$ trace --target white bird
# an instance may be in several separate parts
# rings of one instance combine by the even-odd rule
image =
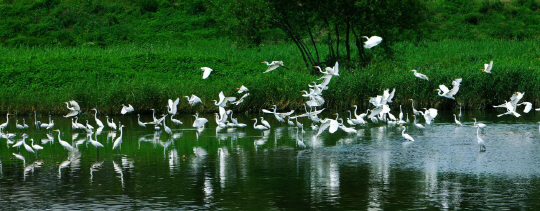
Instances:
[[[482,130],[486,127],[487,127],[485,124],[481,123],[477,123],[477,119],[476,118],[472,118],[474,121],[473,127],[477,127],[482,129]]]
[[[122,143],[123,132],[122,128],[126,126],[122,125],[120,125],[120,129],[119,127],[120,132],[120,136],[114,141],[112,149],[114,150],[115,149]]]
[[[244,92],[248,92],[249,91],[248,88],[243,85],[242,84],[240,88],[237,88],[239,94],[243,93]]]
[[[478,127],[477,130],[477,143],[478,143],[480,148],[480,152],[482,152],[486,151],[486,148],[483,140],[480,138],[479,133],[480,127]]]
[[[163,125],[164,129],[167,134],[172,135],[172,130],[167,126],[166,125],[166,120],[163,120]],[[165,117],[168,115],[163,116]]]
[[[123,103],[122,105],[121,114],[123,115],[127,113],[135,111],[133,110],[135,109],[131,106],[133,105],[128,104],[128,106],[125,106]]]
[[[439,85],[439,88],[441,89],[434,89],[439,92],[438,93],[439,96],[444,97],[455,100],[455,99],[453,96],[458,92],[460,84],[462,80],[461,78],[457,79],[454,79],[456,80],[452,81],[453,88],[450,90],[444,85]]]
[[[172,118],[175,116],[173,115],[171,115],[171,118],[170,118],[173,123],[173,124],[178,125],[182,124],[184,123],[180,121],[180,120]]]
[[[29,127],[25,122],[25,118],[23,118],[23,128],[26,129]]]
[[[138,125],[142,127],[146,127],[146,124],[140,121],[140,114],[137,114],[138,118]]]
[[[89,141],[93,146],[97,148],[102,147],[104,147],[104,145],[103,145],[99,142],[97,140],[97,134],[98,133],[94,134],[95,136],[95,137],[96,140],[93,140],[90,135],[89,137]]]
[[[414,76],[421,79],[429,81],[429,79],[426,75],[419,73],[418,73],[416,69],[412,69],[414,70],[409,70],[414,72]]]
[[[219,101],[215,100],[212,101],[214,101],[214,105],[221,107],[226,107],[226,106],[228,102],[232,102],[236,100],[236,97],[225,97],[225,96],[222,91],[219,94]]]
[[[481,70],[486,73],[491,73],[491,72],[493,65],[493,61],[489,61],[491,62],[488,64],[484,64],[484,69]]]
[[[24,126],[18,123],[18,118],[16,121],[16,128],[22,130],[24,129]]]
[[[523,102],[519,104],[516,106],[525,105],[525,107],[523,111],[525,113],[529,113],[532,108],[532,103],[528,102]]]
[[[265,127],[270,128],[271,128],[270,124],[265,120],[264,121],[264,117],[260,117],[261,121],[261,122]]]
[[[27,152],[28,151],[30,153],[35,153],[35,152],[31,146],[25,143],[27,142],[23,141],[23,144]]]
[[[54,126],[54,120],[51,120],[51,121],[48,125],[46,129],[49,130],[53,128]]]
[[[105,126],[104,125],[97,117],[97,114],[98,112],[96,108],[92,108],[94,109],[90,109],[95,111],[95,118],[96,124],[99,125],[97,126],[101,128]]]
[[[31,145],[34,150],[39,151],[37,150],[42,150],[43,148],[43,147],[37,144],[34,144],[34,140],[33,139],[29,139],[31,140]]]
[[[457,118],[455,114],[453,114],[455,119],[455,123],[460,126],[462,126],[462,124]]]
[[[409,141],[415,141],[410,135],[405,133],[406,129],[406,127],[404,126],[400,126],[403,127],[402,136],[403,138]]]
[[[211,68],[207,67],[201,67],[201,69],[203,72],[202,80],[203,79],[209,78],[208,77],[213,70]]]
[[[114,130],[117,130],[117,126],[114,122],[112,118],[110,123],[109,121],[109,117],[107,116],[106,116],[107,120],[106,119],[108,126],[109,127]]]
[[[287,122],[288,125],[294,127],[295,125],[295,124],[292,120],[291,122],[291,118],[289,115]]]
[[[431,124],[432,120],[436,117],[438,113],[437,109],[431,108],[430,109],[422,108],[426,110],[424,112],[420,111],[419,112],[423,115],[425,120],[428,125]]]
[[[184,97],[187,98],[188,101],[191,106],[193,106],[198,103],[202,103],[202,100],[198,97],[196,95],[192,94],[191,97],[187,96]]]
[[[22,155],[14,153],[12,153],[16,158],[22,160],[25,164],[25,159]]]
[[[196,117],[195,118],[195,122],[194,120],[193,127],[195,127],[200,129],[204,128],[205,124],[209,121],[205,118],[199,118],[199,114],[198,113],[192,116]]]
[[[172,115],[175,115],[177,112],[177,107],[179,103],[180,98],[177,98],[174,102],[172,99],[168,99],[168,113]]]
[[[362,38],[366,38],[367,40],[364,45],[364,48],[369,49],[381,43],[382,42],[382,38],[378,36],[373,36],[369,37],[365,36],[362,36]]]
[[[1,130],[3,131],[6,127],[7,129],[7,127],[9,123],[9,115],[11,114],[7,113],[6,116],[6,122],[2,124],[0,124],[0,130]]]
[[[73,148],[68,142],[61,140],[60,136],[60,132],[61,133],[59,129],[54,130],[52,131],[57,131],[58,133],[58,138],[59,142],[66,150],[71,151],[73,150]]]
[[[72,117],[78,115],[79,112],[81,111],[80,108],[79,104],[76,101],[72,100],[68,102],[63,102],[67,105],[66,106],[70,112],[66,115],[63,117]]]
[[[281,66],[284,66],[283,61],[273,61],[270,63],[269,63],[266,61],[262,62],[260,62],[266,64],[268,67],[266,71],[262,73],[266,73],[276,69]]]
[[[332,67],[326,67],[325,70],[327,71],[323,72],[319,66],[314,66],[319,69],[320,72],[326,75],[337,76],[339,76],[339,65],[337,61],[336,61],[335,65]]]
[[[87,129],[87,128],[84,124],[78,123],[78,118],[76,115],[75,120],[74,124],[77,126],[78,129]],[[51,127],[53,126],[48,126]],[[49,129],[48,127],[47,129]]]
[[[95,128],[91,125],[90,125],[88,120],[86,120],[86,128],[90,130],[93,130]]]
[[[253,124],[254,129],[260,130],[263,131],[261,130],[265,130],[269,129],[269,128],[263,125],[257,125],[257,118],[253,118],[252,120],[255,120],[254,126]]]
[[[250,93],[247,93],[243,95],[238,101],[232,102],[231,103],[231,104],[238,105],[244,101],[244,98],[250,95]]]

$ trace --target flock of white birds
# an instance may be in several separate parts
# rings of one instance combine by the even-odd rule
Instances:
[[[273,114],[277,121],[291,126],[304,133],[304,125],[297,119],[306,118],[311,121],[311,128],[318,136],[326,131],[332,134],[339,130],[349,134],[356,134],[355,126],[368,124],[368,120],[376,124],[385,123],[389,125],[395,125],[402,129],[402,137],[408,141],[416,141],[413,137],[406,133],[406,123],[420,130],[425,130],[425,126],[418,122],[417,116],[423,117],[427,125],[432,124],[438,113],[437,109],[431,108],[423,108],[423,111],[419,111],[414,108],[414,100],[410,98],[414,120],[411,124],[408,113],[405,120],[401,105],[397,119],[391,112],[390,106],[396,90],[385,89],[382,95],[378,95],[369,99],[373,107],[364,113],[357,114],[357,106],[354,104],[355,112],[347,111],[349,115],[345,120],[335,113],[335,118],[322,118],[317,117],[326,109],[321,108],[324,104],[323,91],[328,90],[330,81],[335,77],[339,77],[339,65],[337,61],[333,67],[326,67],[324,72],[320,66],[314,66],[322,75],[319,83],[313,82],[308,85],[308,90],[302,90],[302,96],[306,98],[304,106],[305,113],[293,116],[294,110],[281,113],[277,111],[277,106],[273,105],[273,110],[261,109],[264,113]],[[234,127],[245,128],[247,124],[238,122],[233,116],[233,111],[226,109],[229,104],[240,105],[249,94],[249,89],[243,85],[237,89],[238,94],[245,93],[237,101],[237,97],[226,97],[223,92],[218,93],[219,100],[213,100],[219,112],[214,114],[218,132],[222,128]],[[95,127],[90,124],[88,120],[83,124],[78,122],[78,115],[81,111],[79,104],[73,100],[65,103],[69,113],[63,117],[72,118],[72,130],[85,130],[88,134],[99,134],[105,126],[98,116],[98,110],[94,108]],[[175,125],[183,124],[180,120],[173,118],[177,113],[177,107],[181,98],[174,100],[168,99],[167,113],[158,118],[153,108],[152,121],[143,123],[138,115],[138,126],[143,127],[151,125],[157,130],[162,130],[172,136],[172,129],[166,125],[168,115],[170,115],[170,122]],[[29,153],[34,153],[44,148],[30,139],[31,146],[26,143],[27,135],[22,133],[22,139],[17,142],[13,141],[16,135],[12,133],[4,133],[9,123],[9,112],[6,116],[6,122],[0,125],[0,132],[2,137],[8,139],[8,146],[20,148],[22,145]],[[532,104],[528,102],[519,103],[525,93],[516,92],[509,100],[494,108],[506,108],[506,112],[497,116],[508,115],[521,116],[516,110],[518,106],[525,106],[524,113],[528,113],[532,108]],[[71,151],[75,148],[69,143],[61,139],[61,133],[59,129],[54,130],[54,122],[49,114],[49,123],[42,123],[36,119],[38,114],[34,113],[34,123],[36,128],[50,130],[58,132],[58,141],[67,151]],[[458,93],[462,78],[451,81],[452,89],[442,84],[437,90],[439,96],[454,100],[454,96]],[[120,136],[114,140],[112,150],[120,147],[122,140],[122,130],[125,126],[120,123],[116,124],[113,119],[106,116],[107,128],[120,131]],[[480,132],[487,126],[474,118],[473,127],[477,127],[477,141],[481,152],[486,150],[484,142],[480,137]],[[209,121],[205,118],[201,117],[196,112],[192,126],[201,132]],[[260,116],[260,125],[257,118],[252,119],[254,129],[263,131],[271,128],[270,123]],[[375,36],[369,37],[363,46],[367,49],[371,48],[382,42],[382,38]],[[280,67],[285,67],[282,61],[265,62],[268,67],[265,73],[275,70]],[[203,102],[195,95],[185,96],[191,107]],[[126,105],[122,104],[121,114],[127,114],[135,110],[130,104]],[[105,147],[100,143],[89,135],[87,141],[96,148]],[[422,80],[429,80],[428,76],[424,75],[413,68],[414,76]],[[203,74],[202,79],[208,78],[213,69],[206,67],[202,67]],[[486,73],[492,73],[493,60],[481,70]],[[23,130],[29,127],[23,118],[23,125],[16,121],[16,128]],[[461,127],[461,106],[459,115],[454,114],[455,123]],[[305,147],[303,141],[297,138],[298,147]],[[15,157],[24,160],[20,154],[12,153]]]

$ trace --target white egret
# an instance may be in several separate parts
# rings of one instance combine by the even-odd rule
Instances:
[[[250,120],[255,120],[254,126],[253,124],[254,129],[261,130],[261,131],[264,130],[270,129],[269,128],[263,125],[257,125],[257,118],[254,118]]]
[[[134,109],[132,105],[128,104],[128,106],[125,106],[123,103],[122,105],[121,114],[123,115],[127,113],[135,111],[134,110]]]
[[[104,145],[103,145],[99,142],[97,140],[97,134],[96,132],[95,137],[96,140],[93,140],[90,135],[89,140],[89,141],[93,146],[97,148],[102,147],[104,147]]]
[[[414,100],[412,99],[408,99],[411,100],[413,113],[415,116],[420,115],[420,112],[415,109],[414,106]]]
[[[34,144],[34,140],[33,139],[29,139],[31,140],[31,144],[32,148],[36,151],[44,149],[43,148],[43,147],[37,144]]]
[[[68,142],[61,140],[60,133],[62,132],[58,129],[52,131],[57,131],[58,133],[58,140],[59,142],[66,150],[71,151],[73,150],[73,148]]]
[[[37,111],[34,111],[34,122],[37,129],[40,129],[41,122],[37,120]]]
[[[16,121],[16,128],[22,130],[24,129],[24,126],[18,123],[18,118]]]
[[[373,36],[369,37],[365,36],[362,36],[362,38],[366,38],[368,40],[364,42],[364,48],[369,49],[381,43],[383,39],[381,37],[377,36]]]
[[[7,113],[6,116],[6,122],[2,124],[0,124],[0,130],[1,130],[3,131],[6,127],[7,129],[7,127],[9,123],[9,115],[11,114]]]
[[[474,120],[474,122],[473,127],[477,127],[482,129],[482,132],[486,126],[487,127],[488,126],[482,123],[477,123],[477,119],[475,118],[470,118]]]
[[[93,126],[89,124],[89,120],[86,120],[86,128],[90,130],[93,130],[95,128]]]
[[[438,93],[439,96],[444,97],[455,100],[455,99],[453,96],[458,92],[460,84],[462,80],[461,78],[457,79],[454,79],[456,80],[452,81],[453,88],[450,90],[444,85],[439,85],[439,88],[441,89],[434,89],[439,92]]]
[[[95,116],[94,114],[96,123],[100,128],[104,127],[104,124],[97,118],[97,114],[98,112],[96,108],[94,108],[90,109],[95,111]]]
[[[66,115],[63,117],[72,117],[78,115],[79,112],[81,111],[80,108],[79,104],[76,101],[72,100],[68,102],[63,102],[67,105],[66,106],[70,112]]]
[[[201,71],[203,71],[203,74],[202,79],[204,79],[208,78],[208,77],[213,70],[211,68],[207,67],[201,67]]]
[[[215,120],[219,128],[226,128],[227,126],[227,124],[221,121],[221,120],[218,113],[214,113],[215,117]]]
[[[349,134],[353,134],[357,132],[356,129],[348,127],[346,127],[343,123],[343,119],[341,118],[338,119],[342,122],[340,122],[338,128],[345,132],[345,133]]]
[[[198,103],[202,103],[202,100],[198,97],[196,95],[192,94],[191,97],[187,96],[184,97],[187,98],[188,102],[191,106],[193,106]]]
[[[419,112],[423,115],[426,122],[426,124],[428,124],[429,125],[437,115],[438,113],[437,109],[432,108],[428,109],[426,108],[422,108],[425,110],[424,112],[420,111]]]
[[[484,64],[484,69],[481,70],[486,73],[491,73],[491,72],[493,65],[493,61],[489,61],[491,62],[488,64]]]
[[[270,128],[271,128],[270,124],[265,120],[264,121],[264,117],[260,117],[261,121],[261,122],[265,127]]]
[[[166,120],[163,120],[163,125],[164,129],[167,134],[172,135],[172,130],[167,126],[166,125]],[[165,117],[168,115],[163,116]]]
[[[299,130],[297,126],[296,128],[296,142],[299,147],[303,149],[307,148],[306,147],[305,143],[299,138]]]
[[[240,88],[235,88],[237,89],[239,94],[244,93],[242,92],[247,92],[250,90],[248,88],[243,85],[242,84]]]
[[[480,138],[479,133],[480,127],[478,127],[477,130],[477,143],[478,143],[480,148],[480,152],[482,152],[486,151],[486,148],[483,140]]]
[[[523,111],[525,113],[529,113],[532,108],[532,103],[528,102],[523,102],[519,104],[516,106],[525,105],[525,107]]]
[[[25,159],[22,155],[14,153],[12,153],[16,158],[23,161],[23,163],[25,163]]]
[[[260,62],[266,64],[268,67],[266,71],[262,73],[266,73],[274,70],[281,66],[284,66],[283,61],[273,61],[270,63],[266,61],[262,62]]]
[[[180,98],[177,98],[177,99],[173,101],[172,99],[168,99],[168,113],[172,115],[175,115],[177,112],[177,107],[179,103]]]
[[[291,117],[288,117],[287,124],[292,127],[296,126],[295,125],[295,124],[292,120],[291,122]]]
[[[414,76],[421,79],[429,81],[429,79],[426,75],[419,73],[418,73],[416,69],[412,69],[414,70],[409,70],[414,72]]]
[[[461,105],[459,107],[459,112],[458,117],[461,121],[462,116]]]
[[[142,127],[146,127],[146,124],[140,121],[140,114],[137,114],[138,118],[138,125]]]
[[[110,123],[109,121],[109,117],[107,116],[106,115],[106,119],[108,126],[109,127],[114,130],[117,130],[117,125],[115,124],[113,119],[112,118]]]
[[[214,105],[221,107],[226,107],[227,103],[228,102],[232,102],[236,100],[236,97],[225,97],[225,96],[222,91],[219,94],[219,101],[215,100],[212,101],[214,101]]]
[[[75,120],[74,124],[78,127],[76,128],[83,129],[87,129],[87,128],[84,124],[78,123],[78,118],[76,115]]]
[[[182,124],[184,123],[180,121],[180,120],[172,118],[175,116],[173,115],[171,115],[171,118],[170,118],[173,123],[173,124],[178,125]]]
[[[401,126],[400,125],[400,129],[402,127],[403,129],[402,133],[402,137],[407,140],[412,142],[415,141],[410,135],[405,133],[406,129],[406,126]]]
[[[193,127],[195,127],[199,129],[200,129],[204,128],[205,124],[209,121],[205,118],[199,118],[199,114],[197,113],[194,115],[193,115],[195,118],[195,120],[193,124]]]
[[[120,129],[120,136],[114,141],[112,149],[114,150],[115,149],[120,146],[120,145],[122,142],[123,132],[122,128],[126,126],[120,124],[119,131]]]
[[[353,113],[349,110],[348,109],[349,115],[349,117],[347,119],[347,123],[352,126],[357,125],[362,123],[356,118],[352,118],[352,114],[350,113]]]
[[[339,76],[339,65],[337,61],[336,61],[335,65],[332,67],[328,67],[324,69],[327,70],[323,72],[321,68],[319,67],[321,66],[313,66],[316,67],[319,71],[320,72],[324,74],[324,75]]]
[[[232,102],[231,103],[231,104],[238,105],[243,102],[246,97],[250,95],[250,93],[247,93],[243,95],[238,101]]]
[[[455,123],[460,126],[462,126],[462,123],[457,119],[456,114],[452,114],[454,115]]]
[[[54,126],[54,120],[50,120],[52,121],[49,123],[47,128],[45,129],[49,130],[53,128]]]
[[[35,153],[35,152],[31,146],[25,143],[27,142],[23,141],[23,144],[27,152],[28,151],[30,153]]]

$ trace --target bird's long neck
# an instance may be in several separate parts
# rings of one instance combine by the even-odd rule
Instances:
[[[120,124],[120,137],[122,137],[123,133],[122,126]]]
[[[58,140],[60,141],[61,140],[60,135],[61,131],[60,133],[60,130],[58,130]]]
[[[334,120],[338,120],[339,116],[339,113],[336,113],[336,119]]]
[[[355,106],[355,111],[354,109],[355,116],[359,116],[357,114],[357,108],[359,107]]]
[[[405,134],[406,128],[405,126],[404,129],[402,132],[402,136],[406,135]]]
[[[257,121],[257,119],[255,119],[254,127],[256,127]]]

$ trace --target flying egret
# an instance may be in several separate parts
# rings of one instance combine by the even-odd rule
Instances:
[[[98,112],[96,108],[94,108],[90,109],[95,111],[95,116],[94,114],[96,123],[98,126],[98,127],[103,128],[104,126],[104,124],[97,118],[97,114]]]
[[[458,92],[460,84],[462,80],[461,78],[457,79],[454,79],[456,80],[452,81],[453,88],[450,90],[444,85],[439,85],[439,88],[441,89],[434,89],[439,92],[438,93],[439,96],[444,97],[455,100],[454,95]]]
[[[367,40],[366,42],[365,40],[364,48],[369,49],[381,43],[382,42],[382,38],[378,36],[373,36],[369,37],[365,36],[362,36],[362,38],[366,38]]]
[[[187,98],[188,101],[191,106],[193,106],[198,103],[202,103],[202,100],[198,97],[196,95],[192,94],[191,97],[187,96],[184,97]]]
[[[414,72],[414,76],[421,79],[429,81],[429,79],[426,75],[419,73],[418,73],[416,69],[412,69],[414,70],[409,70]]]
[[[523,102],[519,104],[516,106],[525,105],[525,107],[523,111],[525,113],[529,113],[532,108],[532,103],[528,102]]]
[[[484,64],[484,69],[481,70],[486,73],[490,73],[491,75],[491,71],[493,66],[493,61],[489,61],[491,62],[488,64]]]
[[[227,103],[228,102],[232,102],[236,100],[236,97],[225,97],[225,95],[224,95],[222,90],[219,94],[219,101],[216,100],[212,100],[214,101],[214,105],[221,107],[226,107]]]
[[[248,88],[243,85],[242,84],[240,88],[235,88],[237,89],[239,94],[243,93],[244,92],[248,92],[249,91]]]
[[[209,78],[208,77],[213,70],[211,68],[207,67],[201,67],[201,69],[203,72],[202,80],[203,79]]]
[[[69,117],[72,117],[78,115],[79,112],[81,111],[80,108],[79,104],[76,101],[72,100],[68,102],[63,102],[67,105],[66,106],[70,111],[67,115],[63,116],[67,118]]]
[[[403,129],[402,133],[402,137],[407,140],[412,142],[415,141],[410,135],[405,133],[406,129],[406,126],[401,126],[400,125],[400,129],[402,127]]]
[[[123,103],[122,105],[121,114],[123,115],[127,113],[135,111],[133,110],[135,109],[131,106],[133,105],[128,104],[128,106],[125,106]]]
[[[173,101],[172,99],[168,99],[168,113],[172,115],[175,115],[177,112],[177,107],[179,103],[180,98],[177,98],[177,99]]]
[[[480,127],[478,127],[477,130],[477,143],[478,143],[480,148],[480,152],[485,152],[486,150],[486,148],[483,140],[480,138],[479,133]]]
[[[244,97],[245,98],[251,94],[249,93],[247,93],[243,95],[238,101],[232,102],[231,103],[231,104],[238,105],[244,101]]]
[[[273,61],[270,63],[266,61],[262,62],[260,62],[266,64],[268,67],[266,71],[262,73],[266,73],[274,70],[281,66],[284,66],[283,61]]]

